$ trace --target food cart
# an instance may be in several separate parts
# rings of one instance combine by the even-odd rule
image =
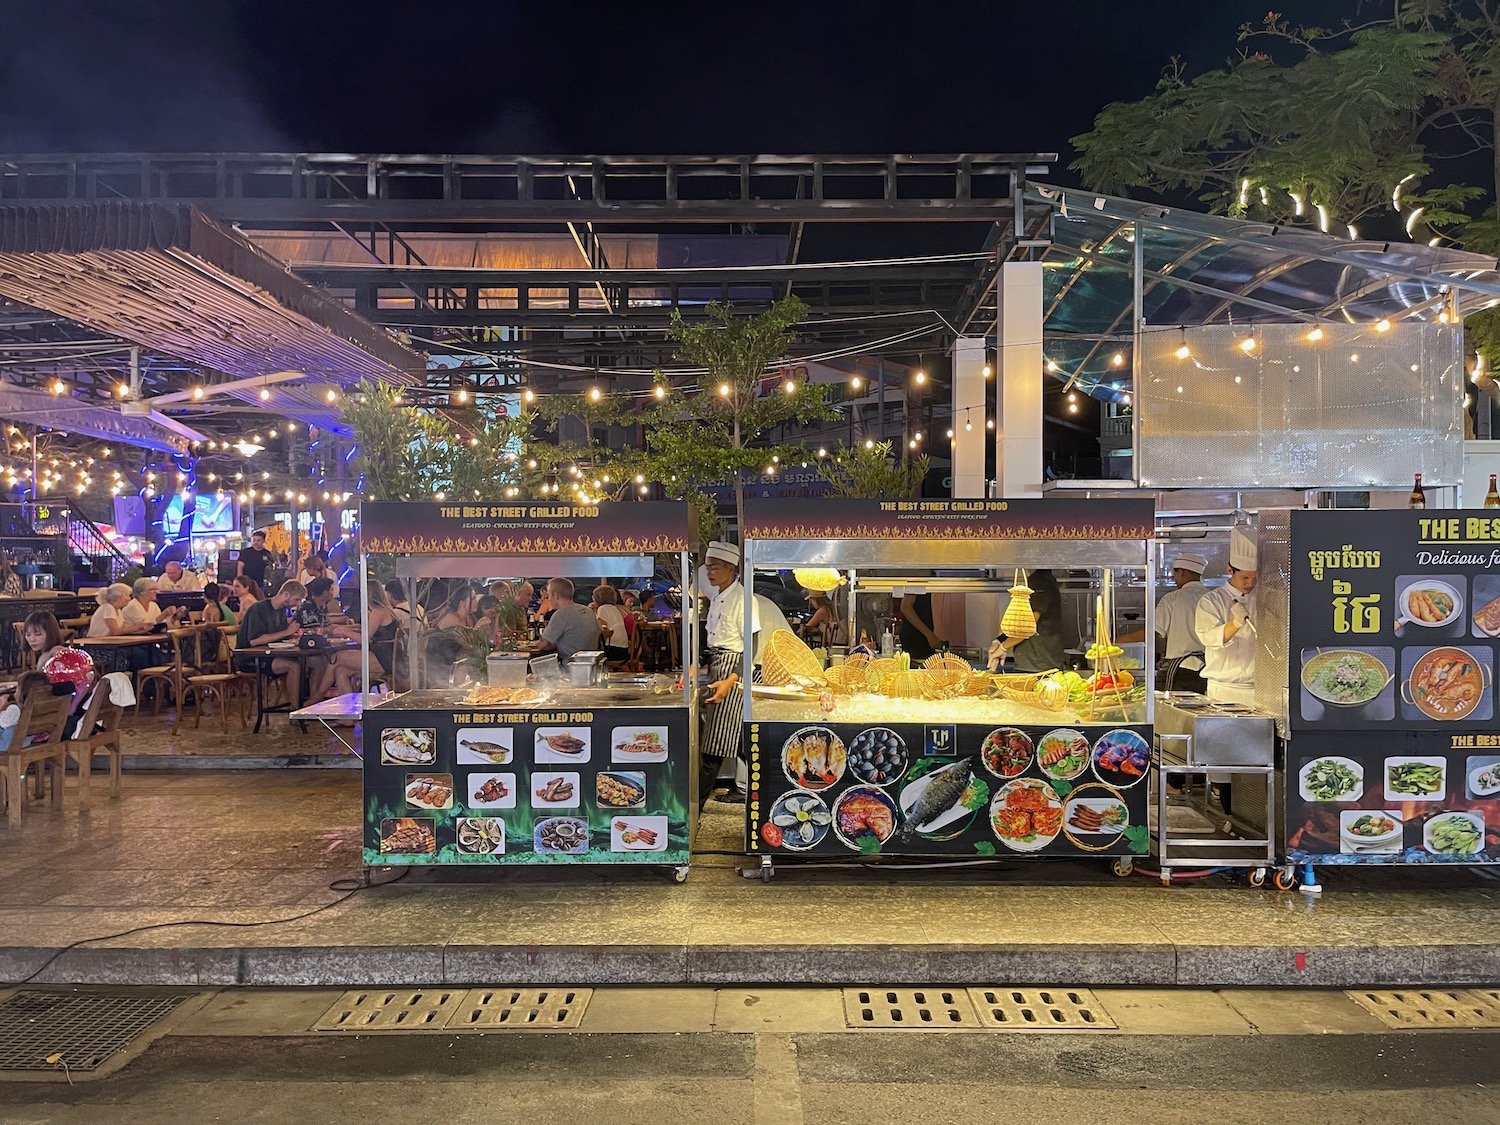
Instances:
[[[627,675],[602,677],[597,686],[535,676],[513,686],[422,686],[387,696],[363,710],[364,864],[377,865],[502,865],[641,864],[669,866],[681,882],[687,874],[695,789],[696,742],[689,683]],[[476,579],[512,575],[598,579],[652,576],[656,554],[675,553],[687,573],[690,515],[684,503],[650,502],[590,506],[517,501],[503,504],[368,503],[362,511],[362,577],[368,582],[373,556],[390,556],[390,570],[413,586],[418,578]],[[696,630],[691,609],[682,621],[681,649],[690,668],[696,660]],[[411,684],[422,685],[413,643]]]
[[[1263,630],[1257,666],[1277,670],[1257,680],[1283,694],[1279,713],[1286,716],[1285,813],[1287,859],[1305,865],[1304,889],[1316,888],[1314,864],[1491,864],[1500,862],[1500,734],[1496,734],[1495,677],[1500,655],[1500,519],[1483,510],[1294,510],[1262,523],[1261,610],[1277,628]]]
[[[762,656],[765,685],[748,692],[745,713],[750,785],[746,807],[745,849],[761,858],[761,877],[770,880],[776,859],[795,856],[1114,857],[1116,873],[1126,874],[1149,846],[1148,785],[1153,701],[1146,682],[1152,662],[1154,510],[1150,500],[747,501],[743,550],[747,573],[783,568],[812,581],[815,571],[834,571],[856,596],[962,595],[974,658],[848,660],[820,671],[798,662],[798,652]],[[1070,676],[990,675],[975,663],[999,630],[1008,592],[1017,585],[1017,568],[1048,568],[1093,592],[1074,627],[1093,663]],[[1120,665],[1116,592],[1127,585],[1142,592],[1147,640],[1135,677]],[[851,642],[860,638],[851,613]]]

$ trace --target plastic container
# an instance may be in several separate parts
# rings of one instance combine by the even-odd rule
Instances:
[[[487,682],[489,687],[525,687],[527,678],[527,658],[523,656],[500,654],[490,654],[486,661]]]

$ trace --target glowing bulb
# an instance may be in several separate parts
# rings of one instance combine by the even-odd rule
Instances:
[[[916,372],[914,376],[914,381],[918,386],[925,384],[927,378],[925,372],[919,369]]]
[[[820,447],[817,452],[817,456],[820,458],[823,458],[827,456],[826,448]]]
[[[530,388],[528,387],[523,390],[522,395],[524,402],[531,403],[535,401],[535,392]]]
[[[589,392],[589,397],[591,401],[597,402],[601,400],[602,396],[602,391],[597,387],[592,387]]]
[[[986,422],[986,427],[988,430],[992,430],[996,427],[993,419],[988,419]]]
[[[1112,357],[1111,363],[1116,367],[1124,366],[1125,360],[1124,354],[1120,352],[1116,352]]]
[[[723,397],[728,398],[731,393],[731,386],[726,382],[719,384],[718,393]]]
[[[1048,359],[1046,362],[1046,369],[1048,373],[1057,373],[1059,370],[1059,366],[1056,361],[1052,359]]]
[[[1388,332],[1392,327],[1390,319],[1383,318],[1375,323],[1375,330],[1380,333]]]
[[[866,439],[865,444],[865,449],[873,449],[875,445],[874,439]]]
[[[191,391],[191,395],[194,400],[201,400],[204,396],[204,389],[200,386],[194,386]]]
[[[467,403],[469,398],[468,390],[461,390],[456,394],[456,400],[461,404]]]
[[[1250,354],[1255,350],[1256,342],[1254,338],[1246,336],[1238,345],[1239,349],[1246,354]]]
[[[1324,333],[1321,327],[1315,326],[1312,330],[1308,332],[1306,337],[1308,341],[1315,342],[1321,341],[1324,337]]]
[[[331,403],[336,402],[338,395],[337,389],[331,388],[325,394],[326,402]]]
[[[1067,397],[1067,401],[1070,403],[1076,403],[1077,399],[1076,393],[1070,392]]]
[[[1075,403],[1071,403],[1068,408],[1069,413],[1076,414],[1078,411],[1078,405]]]
[[[1446,308],[1440,311],[1438,318],[1439,323],[1446,324],[1450,322],[1450,316]]]
[[[645,479],[643,474],[638,473],[635,477],[635,481],[638,485],[644,483]]]
[[[949,427],[946,432],[946,436],[951,439],[955,437],[955,432],[953,428]]]
[[[263,401],[269,401],[271,394],[268,388],[263,387],[259,392],[259,398]]]
[[[920,431],[916,431],[913,436],[914,440],[920,442],[922,439],[922,434]]]
[[[909,442],[909,448],[914,449],[917,447],[917,443],[914,439]]]
[[[117,395],[121,398],[128,397],[130,389],[128,384],[122,383],[117,385],[116,390]]]
[[[991,364],[986,363],[983,368],[983,378],[988,379],[992,377],[993,371]]]
[[[850,380],[851,389],[858,390],[863,386],[863,381],[861,377],[855,374]]]
[[[63,394],[66,388],[64,383],[60,378],[52,384],[52,391],[55,395],[59,395]]]
[[[269,431],[269,437],[273,439],[277,438],[279,436],[278,431],[273,429]]]
[[[662,384],[657,384],[654,390],[655,396],[658,399],[664,399],[666,395],[666,389]]]
[[[1175,351],[1175,356],[1179,359],[1186,359],[1190,357],[1191,351],[1188,345],[1184,341]]]
[[[973,427],[972,426],[972,422],[966,419],[965,424],[965,430],[971,432]]]

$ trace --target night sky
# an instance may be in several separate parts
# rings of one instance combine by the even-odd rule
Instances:
[[[1236,49],[1236,28],[1264,17],[1267,0],[1079,0],[899,3],[816,0],[739,4],[531,2],[445,3],[317,0],[9,0],[0,37],[0,151],[304,151],[604,154],[1033,151],[1068,152],[1068,137],[1087,129],[1101,105],[1148,94],[1171,56],[1182,55],[1194,71],[1223,63]],[[1276,5],[1288,18],[1328,23],[1375,8],[1370,2],[1305,2]]]

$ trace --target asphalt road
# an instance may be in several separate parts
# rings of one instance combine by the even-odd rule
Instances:
[[[709,1032],[692,1033],[399,1035],[377,1037],[167,1036],[112,1077],[79,1084],[0,1083],[0,1120],[7,1125],[198,1125],[221,1122],[340,1125],[429,1121],[446,1125],[533,1125],[555,1121],[592,1125],[785,1125],[882,1122],[933,1125],[1019,1120],[1031,1125],[1114,1122],[1318,1125],[1500,1122],[1500,1031],[1317,1035],[1175,1035]]]

